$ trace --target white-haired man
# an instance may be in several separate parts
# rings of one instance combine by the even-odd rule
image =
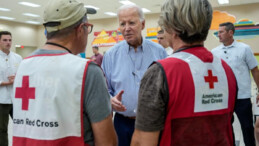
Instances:
[[[165,58],[167,55],[163,48],[158,44],[154,43],[143,38],[141,33],[145,26],[145,22],[143,12],[139,6],[135,5],[125,5],[120,7],[118,11],[119,28],[125,40],[117,44],[106,52],[103,59],[102,66],[104,72],[106,76],[108,83],[108,89],[111,96],[112,96],[111,101],[113,110],[116,112],[114,120],[114,125],[118,136],[119,142],[119,146],[129,146],[134,129],[139,87],[141,79],[147,69],[152,62],[161,59]]]
[[[93,14],[97,12],[92,9],[85,9],[83,3],[76,0],[51,0],[45,9],[44,14],[44,23],[47,33],[47,42],[42,48],[35,51],[32,56],[24,59],[17,73],[14,85],[14,107],[13,146],[70,146],[117,146],[116,134],[112,122],[112,115],[109,94],[107,90],[106,81],[100,67],[96,64],[81,58],[74,55],[85,51],[88,35],[92,30],[92,25],[87,20],[87,14]]]

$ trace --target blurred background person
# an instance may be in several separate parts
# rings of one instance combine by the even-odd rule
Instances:
[[[13,106],[12,104],[13,90],[13,84],[15,77],[16,71],[19,65],[22,60],[21,56],[15,53],[10,51],[10,50],[12,43],[12,36],[10,32],[6,31],[1,31],[0,34],[0,146],[8,146],[8,130],[9,114],[12,118],[13,116],[12,110]]]
[[[173,49],[170,47],[168,42],[166,38],[165,39],[165,34],[163,29],[159,30],[157,33],[157,37],[158,43],[164,47],[166,52],[167,52],[168,57],[169,56],[173,54]]]
[[[219,25],[219,29],[218,34],[219,40],[222,44],[211,50],[213,54],[223,59],[232,69],[236,77],[239,89],[236,103],[235,108],[235,112],[239,120],[241,126],[244,142],[246,146],[255,146],[254,132],[253,119],[252,107],[251,98],[252,97],[251,92],[251,82],[250,71],[258,88],[259,88],[259,76],[258,63],[251,49],[247,44],[240,42],[234,40],[234,36],[235,30],[234,24],[230,22],[226,22]]]
[[[91,60],[92,60],[100,66],[101,66],[103,58],[103,55],[99,53],[99,47],[97,46],[92,46],[92,49],[94,54],[91,58]]]

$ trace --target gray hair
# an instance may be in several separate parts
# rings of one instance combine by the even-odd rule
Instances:
[[[205,41],[211,24],[212,16],[212,8],[208,0],[166,0],[162,7],[159,21],[159,25],[169,33],[172,33],[172,31],[175,31],[180,38],[186,43],[190,44],[196,42],[200,42]]]
[[[138,5],[132,4],[126,4],[128,5],[123,5],[118,9],[117,14],[119,17],[119,12],[122,10],[130,9],[131,8],[135,8],[137,10],[139,17],[140,21],[143,22],[145,20],[143,11],[142,10]]]
[[[48,31],[46,36],[48,40],[54,38],[64,38],[68,36],[73,32],[74,28],[78,26],[82,23],[86,22],[87,21],[87,17],[85,14],[81,19],[74,24],[73,24],[70,26],[60,30],[48,33]]]

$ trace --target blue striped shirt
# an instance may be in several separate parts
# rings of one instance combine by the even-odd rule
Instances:
[[[102,64],[102,67],[107,79],[108,85],[108,90],[111,96],[116,96],[121,90],[125,90],[122,96],[122,104],[128,109],[124,112],[118,112],[121,114],[132,117],[132,116],[136,116],[136,112],[140,82],[144,74],[152,62],[155,61],[166,58],[167,55],[164,49],[160,45],[155,43],[148,40],[143,39],[142,45],[138,47],[136,53],[133,47],[130,47],[126,41],[122,41],[111,48],[105,53]]]

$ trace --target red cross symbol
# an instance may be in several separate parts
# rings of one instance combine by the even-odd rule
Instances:
[[[210,89],[214,89],[214,82],[218,82],[218,80],[217,76],[213,76],[212,71],[213,70],[208,70],[208,76],[205,76],[204,78],[206,83],[207,81],[209,83],[209,87]]]
[[[29,76],[23,76],[22,85],[22,87],[17,87],[16,89],[15,98],[21,98],[22,100],[22,110],[28,110],[29,104],[29,99],[35,99],[35,88],[30,88],[29,85]]]

